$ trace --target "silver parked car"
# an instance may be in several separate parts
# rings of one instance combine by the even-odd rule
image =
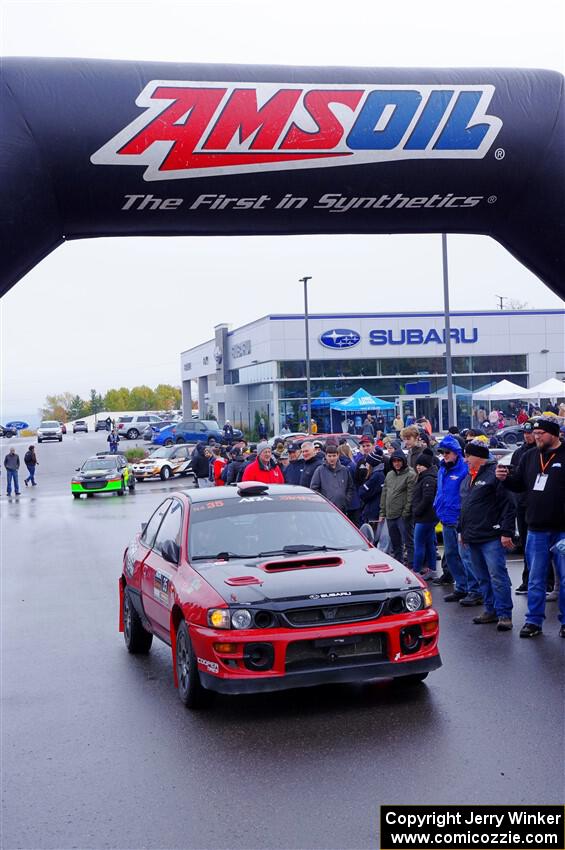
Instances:
[[[41,422],[39,427],[37,430],[37,440],[39,444],[46,440],[57,440],[61,442],[63,438],[63,434],[60,422],[53,420],[54,421],[46,420]]]
[[[119,417],[116,429],[118,434],[121,438],[136,439],[143,433],[148,425],[155,424],[162,424],[161,418],[154,414],[132,414]]]

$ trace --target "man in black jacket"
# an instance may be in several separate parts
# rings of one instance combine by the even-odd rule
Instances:
[[[328,443],[326,447],[326,459],[324,463],[320,464],[314,472],[310,486],[312,490],[319,492],[343,512],[347,512],[353,493],[353,482],[349,469],[339,463],[338,444]]]
[[[435,527],[437,523],[437,518],[434,508],[434,501],[437,489],[437,469],[434,465],[431,454],[422,453],[416,460],[416,470],[418,477],[414,488],[412,500],[412,516],[414,527],[414,550],[413,571],[422,575],[423,578],[431,578],[435,574],[436,552]]]
[[[541,634],[545,613],[547,576],[552,554],[560,582],[559,601],[560,637],[565,636],[565,445],[560,441],[558,421],[548,417],[540,417],[533,420],[533,429],[537,450],[525,454],[516,470],[509,471],[508,467],[498,466],[496,476],[511,492],[526,493],[526,520],[528,528],[526,552],[529,567],[528,598],[528,608],[525,624],[520,633],[520,637],[529,638]]]
[[[518,595],[526,595],[528,588],[528,580],[529,570],[525,550],[528,530],[525,516],[526,514],[526,493],[520,493],[514,495],[516,507],[516,517],[519,535],[524,554],[524,566],[521,579],[521,585],[514,591]],[[511,463],[513,468],[518,468],[521,460],[524,455],[536,447],[532,421],[528,421],[524,425],[523,433],[524,437],[524,441],[522,445],[513,452]]]
[[[300,455],[300,444],[291,443],[288,448],[289,463],[283,471],[285,482],[290,485],[299,485],[304,465],[304,463]]]
[[[461,510],[459,524],[462,543],[468,545],[474,574],[479,584],[485,607],[484,613],[472,619],[477,624],[497,623],[498,632],[512,630],[512,609],[511,584],[506,565],[505,549],[513,549],[513,537],[515,521],[515,511],[513,503],[504,487],[495,475],[496,463],[489,459],[489,449],[481,440],[467,442],[465,453],[469,473],[461,485]]]
[[[323,452],[316,453],[312,441],[304,441],[302,444],[303,468],[300,480],[300,485],[306,487],[310,487],[313,475],[317,468],[324,463],[324,457]]]

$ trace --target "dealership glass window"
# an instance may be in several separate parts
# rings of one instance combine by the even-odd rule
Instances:
[[[472,367],[471,372],[480,373],[486,373],[499,372],[503,373],[514,372],[527,372],[527,355],[505,355],[483,356],[472,357]]]
[[[402,376],[437,374],[445,373],[445,357],[430,357],[428,358],[389,358],[381,360],[381,375],[402,375]]]

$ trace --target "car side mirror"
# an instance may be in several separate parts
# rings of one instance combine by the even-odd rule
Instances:
[[[180,556],[180,550],[178,545],[172,540],[166,540],[161,547],[161,554],[164,559],[171,564],[178,565],[179,560]]]
[[[370,544],[374,544],[375,539],[373,529],[370,524],[364,523],[359,530],[360,532]]]
[[[80,467],[78,467],[74,470],[78,472],[80,471]]]

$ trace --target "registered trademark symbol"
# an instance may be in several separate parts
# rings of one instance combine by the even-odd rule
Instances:
[[[488,202],[489,204],[493,204],[497,202],[497,197],[496,195],[492,195],[488,197]]]
[[[497,148],[495,152],[495,158],[498,160],[502,160],[505,156],[505,150],[501,148]]]

